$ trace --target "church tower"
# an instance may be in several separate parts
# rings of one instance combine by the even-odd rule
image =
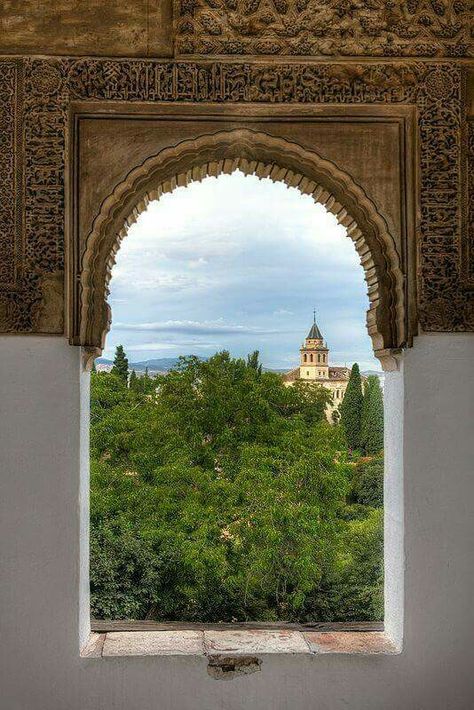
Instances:
[[[329,351],[321,333],[316,323],[316,316],[314,312],[313,324],[304,343],[300,349],[300,379],[305,380],[329,380]]]

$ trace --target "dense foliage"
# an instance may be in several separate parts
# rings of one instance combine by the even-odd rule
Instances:
[[[364,387],[364,394],[361,418],[360,445],[365,454],[377,454],[383,447],[384,432],[383,413],[383,397],[378,376],[372,375],[368,377]]]
[[[126,356],[122,345],[117,345],[116,351],[112,369],[111,372],[114,376],[115,375],[124,381],[126,384],[128,380],[128,360]]]
[[[340,422],[345,434],[348,446],[354,450],[359,449],[361,444],[361,426],[362,420],[363,398],[362,381],[358,364],[356,362],[352,368],[348,384],[343,401],[340,406]]]
[[[119,373],[92,373],[91,406],[91,594],[93,615],[104,618],[150,618],[172,620],[358,620],[382,618],[382,538],[380,474],[370,469],[371,462],[383,472],[382,458],[357,460],[350,455],[342,427],[328,424],[324,415],[329,393],[316,383],[297,382],[293,387],[285,387],[279,374],[262,371],[256,352],[246,360],[233,359],[225,351],[204,362],[194,357],[182,358],[177,368],[159,377],[132,377],[128,383]]]

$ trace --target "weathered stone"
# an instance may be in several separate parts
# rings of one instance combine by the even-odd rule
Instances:
[[[309,648],[302,634],[298,631],[280,630],[252,630],[232,629],[230,630],[210,630],[204,632],[204,644],[206,652],[210,655],[215,654],[227,654],[231,655],[242,654],[257,654],[278,653],[282,654],[309,653]]]
[[[328,653],[341,654],[390,654],[397,653],[397,649],[384,633],[378,632],[337,632],[333,633],[323,632],[305,632],[304,636],[313,653],[322,654]]]
[[[39,3],[35,0],[23,0],[19,2],[4,2],[0,4],[0,53],[19,53],[67,55],[158,56],[171,56],[173,49],[171,20],[172,16],[171,0],[136,0],[132,3],[122,0],[83,0],[79,3],[66,0]]]
[[[183,630],[179,631],[113,632],[106,635],[102,653],[103,657],[124,656],[178,655],[200,655],[204,654],[203,645],[203,633],[199,631]]]
[[[102,650],[106,635],[101,633],[91,633],[87,643],[81,651],[81,657],[102,657]]]

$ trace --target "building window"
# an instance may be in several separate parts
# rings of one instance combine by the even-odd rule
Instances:
[[[306,364],[307,360],[307,354],[304,354],[304,361]]]
[[[311,354],[310,357],[310,361],[313,362],[313,354]]]

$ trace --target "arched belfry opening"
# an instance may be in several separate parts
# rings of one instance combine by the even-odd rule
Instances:
[[[71,278],[73,314],[70,330],[70,344],[83,346],[90,361],[101,352],[110,323],[110,310],[107,303],[108,285],[117,250],[129,227],[152,200],[159,199],[162,194],[206,177],[229,174],[238,169],[245,174],[280,181],[312,197],[336,217],[354,243],[364,270],[370,306],[367,312],[367,329],[372,341],[374,353],[385,370],[397,369],[397,353],[407,342],[403,275],[400,256],[385,219],[365,191],[353,178],[334,163],[293,142],[249,129],[234,129],[212,133],[165,148],[132,169],[102,203],[88,234],[79,261],[77,278]]]

